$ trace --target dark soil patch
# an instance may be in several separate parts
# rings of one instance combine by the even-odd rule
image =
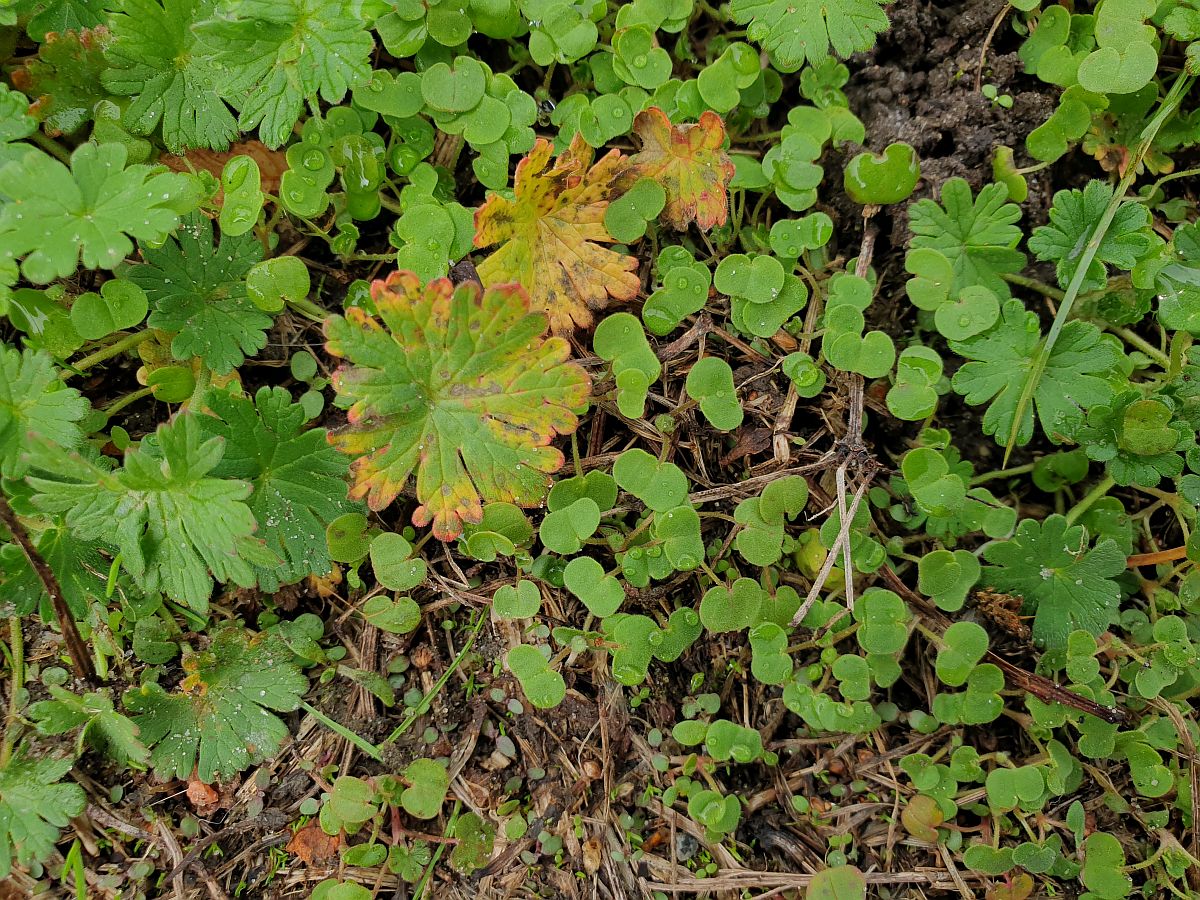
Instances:
[[[880,151],[895,140],[909,143],[918,151],[923,177],[910,202],[881,210],[875,221],[881,233],[874,264],[886,267],[889,252],[902,251],[909,239],[907,208],[924,197],[939,198],[941,183],[954,176],[966,179],[974,192],[992,180],[992,155],[997,147],[1007,146],[1015,151],[1017,166],[1032,164],[1024,149],[1024,136],[1048,119],[1057,102],[1057,89],[1025,74],[1016,51],[1021,39],[1004,20],[997,29],[980,67],[981,52],[1000,5],[990,0],[975,0],[946,4],[909,1],[889,8],[892,27],[882,35],[874,49],[849,61],[851,78],[845,89],[852,109],[864,123],[872,151]],[[1048,171],[1028,175],[1029,197],[1023,205],[1025,227],[1044,223],[1052,195]],[[840,167],[852,154],[834,162],[827,180],[836,188],[827,195],[838,215],[840,236],[848,240],[862,211],[840,191]],[[1012,96],[1012,107],[1006,109],[984,96],[976,87],[977,72],[983,84],[995,85],[998,94]]]

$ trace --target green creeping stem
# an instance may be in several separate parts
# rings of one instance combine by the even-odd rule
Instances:
[[[1168,94],[1164,97],[1154,118],[1144,129],[1127,169],[1084,250],[1077,268],[1059,306],[1051,327],[1024,381],[1005,448],[1004,461],[1005,466],[1015,445],[1024,414],[1029,405],[1058,338],[1070,317],[1073,305],[1080,292],[1088,270],[1120,206],[1126,199],[1126,194],[1135,179],[1137,171],[1162,126],[1192,85],[1194,77],[1185,71],[1180,73]]]

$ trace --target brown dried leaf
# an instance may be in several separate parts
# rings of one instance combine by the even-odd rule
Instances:
[[[286,851],[296,856],[308,866],[335,858],[342,845],[342,835],[329,835],[314,821],[297,830],[286,846]]]
[[[693,220],[702,231],[724,224],[728,216],[727,186],[734,173],[734,165],[723,149],[726,133],[721,117],[711,110],[703,113],[698,123],[674,126],[659,107],[649,107],[636,115],[633,130],[641,141],[642,149],[632,157],[621,179],[621,187],[629,187],[640,178],[648,177],[658,181],[666,191],[667,201],[661,218],[677,230],[685,230]]]
[[[231,159],[238,156],[250,156],[258,165],[261,175],[261,190],[269,194],[278,195],[281,176],[288,168],[283,151],[271,150],[258,140],[250,140],[233,144],[228,151],[220,152],[202,148],[190,150],[183,157],[163,153],[158,162],[177,172],[207,171],[219,180],[225,164]],[[218,206],[221,201],[220,192],[217,198]]]
[[[196,812],[202,816],[209,815],[220,807],[220,795],[217,790],[201,781],[193,775],[188,781],[186,795]]]

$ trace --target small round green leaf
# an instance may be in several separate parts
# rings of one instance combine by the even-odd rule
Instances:
[[[855,202],[865,205],[886,205],[901,202],[911,195],[920,177],[920,165],[915,151],[911,145],[899,141],[888,146],[882,154],[861,153],[854,157],[848,165],[844,174],[844,184],[846,192]]]
[[[70,313],[71,322],[80,336],[88,340],[98,340],[115,332],[132,328],[141,323],[148,311],[148,297],[141,287],[129,281],[113,279],[102,284],[99,294],[88,292],[77,297],[72,305]]]
[[[307,297],[310,289],[309,273],[302,260],[294,256],[280,256],[254,264],[245,278],[247,295],[258,308],[270,313],[278,312],[283,309],[286,301],[299,301]]]

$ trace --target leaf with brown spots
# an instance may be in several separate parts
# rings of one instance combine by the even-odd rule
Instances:
[[[109,30],[102,26],[61,33],[48,33],[36,56],[26,60],[23,68],[17,69],[11,75],[13,86],[34,100],[29,112],[42,122],[46,134],[53,137],[77,132],[92,119],[94,106],[109,95],[100,87],[102,73],[107,66],[105,52],[112,39]]]
[[[552,143],[540,138],[527,156],[517,164],[513,201],[493,193],[475,214],[475,247],[502,245],[477,267],[479,276],[487,286],[517,281],[528,292],[533,309],[546,312],[553,332],[560,335],[593,324],[593,311],[604,308],[610,300],[631,300],[639,291],[638,260],[601,245],[615,241],[604,226],[604,214],[610,202],[621,194],[618,182],[627,160],[615,149],[592,165],[593,151],[577,134],[568,149],[552,162]]]
[[[641,139],[642,149],[632,157],[621,179],[621,188],[632,186],[639,178],[648,177],[660,182],[668,198],[661,218],[677,230],[685,230],[692,220],[704,231],[725,223],[728,215],[727,186],[734,173],[734,165],[723,149],[726,135],[724,124],[716,112],[704,111],[698,123],[674,126],[660,108],[650,107],[635,116],[633,131]]]
[[[297,658],[280,636],[270,631],[251,636],[238,626],[228,626],[217,631],[207,649],[185,654],[181,662],[185,675],[177,690],[169,693],[157,682],[151,681],[129,690],[122,696],[145,745],[152,748],[151,763],[158,777],[176,777],[210,784],[217,780],[226,780],[274,755],[289,736],[288,726],[274,713],[297,710],[309,682],[296,663]]]
[[[456,286],[443,277],[425,286],[412,272],[395,272],[385,281],[375,281],[371,290],[378,318],[357,307],[326,321],[327,350],[350,363],[333,374],[337,406],[348,410],[349,426],[329,435],[335,447],[352,458],[352,499],[366,499],[371,509],[380,510],[392,503],[415,472],[418,506],[411,519],[418,526],[432,523],[434,536],[450,541],[462,533],[464,523],[480,523],[483,502],[505,501],[531,507],[541,502],[564,455],[549,444],[556,435],[574,432],[591,384],[580,366],[567,362],[571,350],[563,337],[544,338],[548,317],[532,310],[525,291],[514,283],[483,289],[471,280]]]

